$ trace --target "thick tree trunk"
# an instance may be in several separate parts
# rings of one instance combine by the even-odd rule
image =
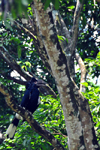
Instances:
[[[59,44],[54,24],[52,17],[52,13],[49,7],[46,12],[45,10],[44,12],[43,6],[41,2],[37,0],[34,0],[34,4],[33,8],[35,13],[34,15],[36,19],[37,26],[40,32],[40,36],[39,34],[38,36],[42,37],[42,41],[44,45],[47,52],[49,65],[50,65],[53,75],[56,81],[59,94],[65,119],[66,126],[68,135],[68,142],[69,150],[99,150],[99,149],[94,129],[91,115],[87,101],[82,96],[79,92],[78,88],[76,88],[76,86],[70,76],[69,70],[67,66],[67,60],[65,55],[61,48],[60,44]],[[75,66],[70,66],[73,67]]]

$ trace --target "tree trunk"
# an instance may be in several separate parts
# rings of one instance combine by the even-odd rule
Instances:
[[[48,57],[48,61],[54,77],[55,78],[59,94],[65,119],[66,127],[68,135],[68,142],[69,150],[99,150],[99,148],[95,134],[93,123],[87,100],[83,97],[79,91],[79,90],[70,75],[70,73],[67,64],[67,58],[60,45],[58,40],[57,35],[54,24],[52,14],[52,9],[49,8],[45,11],[44,12],[43,5],[40,1],[34,0],[33,11],[34,9],[35,14],[34,14],[36,21],[37,26],[39,31],[40,31],[39,36],[38,34],[40,40],[41,38],[47,53]],[[72,40],[72,42],[76,42],[74,41]],[[71,66],[69,67],[73,67],[75,66]],[[73,43],[70,44],[73,45]]]

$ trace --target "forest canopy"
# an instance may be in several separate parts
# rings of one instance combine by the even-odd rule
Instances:
[[[0,138],[0,150],[8,149],[15,150],[23,149],[24,150],[44,150],[63,149],[76,150],[80,149],[89,150],[89,144],[90,144],[90,149],[99,150],[100,140],[100,5],[99,1],[91,0],[47,0],[20,0],[22,1],[14,0],[0,0],[0,74],[0,136],[5,134],[7,128],[13,119],[16,112],[22,116],[27,120],[23,123],[21,120],[18,126],[17,131],[13,140],[9,139],[5,139],[5,137]],[[25,91],[25,86],[27,82],[31,80],[32,77],[45,81],[46,85],[45,87],[39,88],[41,100],[41,103],[33,115],[28,112],[19,106]],[[85,131],[85,125],[87,128]],[[87,130],[89,131],[87,136]],[[94,139],[92,141],[90,137]],[[28,118],[29,115],[31,119]],[[90,143],[88,144],[88,139]]]

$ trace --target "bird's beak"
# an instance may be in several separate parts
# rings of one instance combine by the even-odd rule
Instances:
[[[41,87],[42,86],[46,86],[46,82],[44,82],[44,81],[40,79],[38,80],[36,85]]]

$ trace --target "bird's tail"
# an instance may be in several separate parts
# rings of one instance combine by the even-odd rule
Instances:
[[[8,138],[13,139],[16,131],[16,129],[18,125],[20,119],[23,120],[23,119],[20,115],[16,113],[15,117],[12,122],[9,126],[6,132],[7,139]]]

